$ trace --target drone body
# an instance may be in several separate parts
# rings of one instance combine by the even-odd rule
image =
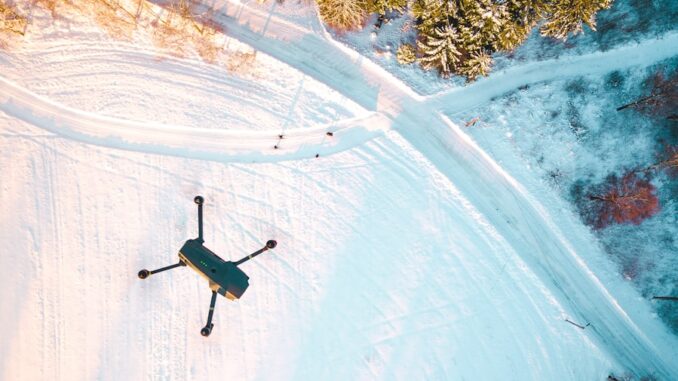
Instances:
[[[249,277],[232,262],[223,260],[199,242],[199,240],[188,240],[179,251],[179,257],[181,261],[196,271],[200,275],[208,280],[210,289],[226,297],[231,300],[239,299],[245,291],[249,285],[248,281]]]
[[[268,250],[276,247],[277,243],[273,240],[269,240],[264,247],[236,262],[225,261],[209,249],[203,245],[202,206],[204,199],[200,196],[196,196],[194,200],[198,206],[199,238],[187,240],[179,251],[178,255],[180,259],[179,263],[151,271],[144,269],[138,272],[139,279],[145,279],[150,275],[181,266],[189,266],[208,281],[212,294],[210,309],[206,326],[201,331],[202,336],[209,336],[213,327],[212,319],[217,293],[231,300],[239,299],[249,286],[249,277],[237,266]]]

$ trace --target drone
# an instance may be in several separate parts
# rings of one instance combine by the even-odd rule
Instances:
[[[209,336],[214,325],[212,319],[218,293],[219,294],[233,301],[240,298],[249,286],[248,277],[238,266],[266,251],[275,248],[278,243],[274,240],[268,240],[264,247],[245,257],[235,262],[225,261],[211,250],[204,246],[202,209],[204,201],[203,196],[195,196],[194,201],[198,206],[198,224],[199,232],[197,238],[187,240],[178,253],[179,259],[178,263],[151,271],[144,269],[138,272],[138,278],[145,279],[151,275],[182,266],[189,266],[208,281],[212,294],[207,322],[200,332],[202,336]]]

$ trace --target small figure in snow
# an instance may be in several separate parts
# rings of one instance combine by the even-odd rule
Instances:
[[[382,26],[386,20],[386,19],[385,15],[381,14],[380,14],[375,24],[374,23],[375,30],[379,30]]]
[[[327,132],[326,135],[332,137],[333,136],[333,132]]]
[[[316,154],[315,157],[318,158],[319,156],[319,154]]]
[[[277,149],[279,148],[278,145],[273,145],[275,146],[272,148]]]
[[[471,127],[475,125],[480,119],[480,117],[474,117],[474,118],[465,123],[465,127]]]

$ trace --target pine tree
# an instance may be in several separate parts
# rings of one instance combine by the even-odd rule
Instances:
[[[469,80],[474,80],[481,75],[485,76],[489,73],[493,61],[491,55],[484,51],[480,51],[472,54],[471,57],[465,60],[458,70],[459,74],[465,75]]]
[[[542,28],[542,34],[565,39],[569,33],[580,33],[584,22],[595,30],[595,13],[599,10],[609,7],[612,0],[413,0],[412,13],[416,19],[419,35],[418,48],[421,66],[426,69],[437,68],[444,77],[453,72],[464,74],[470,79],[487,74],[492,63],[491,56],[494,52],[512,50],[525,40],[533,29],[545,17],[547,21]]]
[[[459,10],[453,16],[453,22],[459,30],[459,39],[461,44],[469,51],[475,51],[481,49],[485,43],[482,30],[484,26],[484,15],[487,11],[488,0],[459,0]]]
[[[547,21],[541,28],[541,35],[566,40],[569,33],[576,34],[583,31],[583,23],[587,24],[594,32],[596,27],[595,16],[596,12],[610,7],[612,0],[556,0],[553,4]]]
[[[380,15],[386,15],[386,13],[394,11],[401,12],[407,7],[407,0],[368,0],[366,10],[370,13],[376,13]]]
[[[498,37],[503,29],[503,25],[508,18],[506,14],[506,9],[504,4],[496,4],[489,0],[459,0],[459,11],[453,16],[453,24],[456,25],[459,31],[459,40],[458,47],[462,56],[462,61],[465,61],[474,56],[480,56],[482,52],[493,52],[497,50]]]
[[[478,17],[476,28],[478,29],[478,33],[480,40],[479,42],[482,48],[497,50],[497,43],[500,33],[503,29],[505,24],[508,19],[505,4],[495,4],[488,0],[476,2]]]
[[[520,25],[512,21],[509,21],[504,24],[502,29],[499,33],[495,46],[500,51],[511,51],[524,41],[527,37],[532,29],[532,26],[526,26]]]
[[[338,29],[347,30],[354,29],[360,26],[366,17],[367,11],[366,13],[367,3],[363,0],[317,0],[320,15],[327,24]]]
[[[447,0],[414,0],[412,7],[412,13],[418,24],[417,30],[423,34],[431,34],[436,27],[442,27],[448,25],[448,15],[453,14],[455,10],[454,3],[451,3]]]
[[[530,29],[536,25],[547,13],[550,9],[553,0],[507,0],[506,5],[507,13],[510,19],[516,26]]]
[[[515,48],[526,39],[533,28],[544,16],[547,12],[549,8],[549,1],[545,0],[509,0],[505,3],[507,20],[503,25],[498,37],[496,45],[498,50],[502,50],[509,51]]]
[[[422,41],[417,42],[419,50],[421,54],[419,61],[423,68],[427,70],[432,69],[437,69],[442,77],[447,77],[456,69],[456,65],[460,59],[460,53],[457,49],[458,38],[457,31],[452,27],[448,26],[441,28],[435,28],[431,34],[425,34]]]

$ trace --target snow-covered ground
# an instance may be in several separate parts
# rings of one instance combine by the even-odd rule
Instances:
[[[605,379],[610,372],[650,375],[667,380],[678,378],[678,344],[635,290],[618,279],[595,239],[557,195],[521,166],[512,151],[490,156],[478,143],[444,115],[490,100],[515,87],[569,75],[603,73],[607,64],[618,68],[649,64],[674,54],[676,34],[554,63],[563,69],[536,75],[539,65],[513,68],[465,89],[423,98],[366,58],[331,39],[306,10],[279,17],[274,6],[225,1],[215,3],[229,37],[256,50],[261,75],[234,73],[193,60],[164,56],[142,40],[124,44],[111,40],[82,19],[45,27],[14,50],[0,52],[0,167],[2,171],[0,237],[6,244],[0,259],[0,378],[9,380],[76,379],[463,379],[476,380]],[[243,266],[251,278],[251,287],[240,302],[217,301],[214,332],[207,340],[198,334],[207,314],[210,290],[190,269],[178,269],[139,281],[135,271],[172,264],[181,242],[197,233],[195,205],[190,201],[195,194],[205,195],[206,244],[225,258],[236,259],[256,249],[267,239],[278,239],[278,248]],[[640,52],[622,63],[614,58],[627,51]],[[565,320],[588,326],[583,330]]]
[[[654,116],[625,110],[616,112],[617,107],[650,91],[642,85],[657,72],[669,73],[677,67],[678,61],[675,56],[668,60],[660,60],[651,65],[638,65],[600,75],[575,76],[524,86],[479,107],[451,113],[451,118],[462,124],[477,117],[477,122],[465,130],[495,157],[505,157],[509,151],[517,153],[525,163],[506,161],[505,166],[528,168],[578,208],[583,220],[591,220],[591,206],[588,196],[600,191],[610,175],[622,176],[630,170],[647,168],[660,159],[665,147],[678,143],[675,126],[661,116]],[[638,225],[630,224],[613,225],[595,232],[617,265],[621,276],[634,283],[648,300],[655,295],[674,295],[678,289],[678,243],[674,238],[678,233],[678,206],[676,194],[677,181],[663,171],[647,172],[656,188],[661,210],[658,214]],[[672,329],[674,333],[678,332],[677,308],[673,302],[654,301],[655,306],[661,317]]]

